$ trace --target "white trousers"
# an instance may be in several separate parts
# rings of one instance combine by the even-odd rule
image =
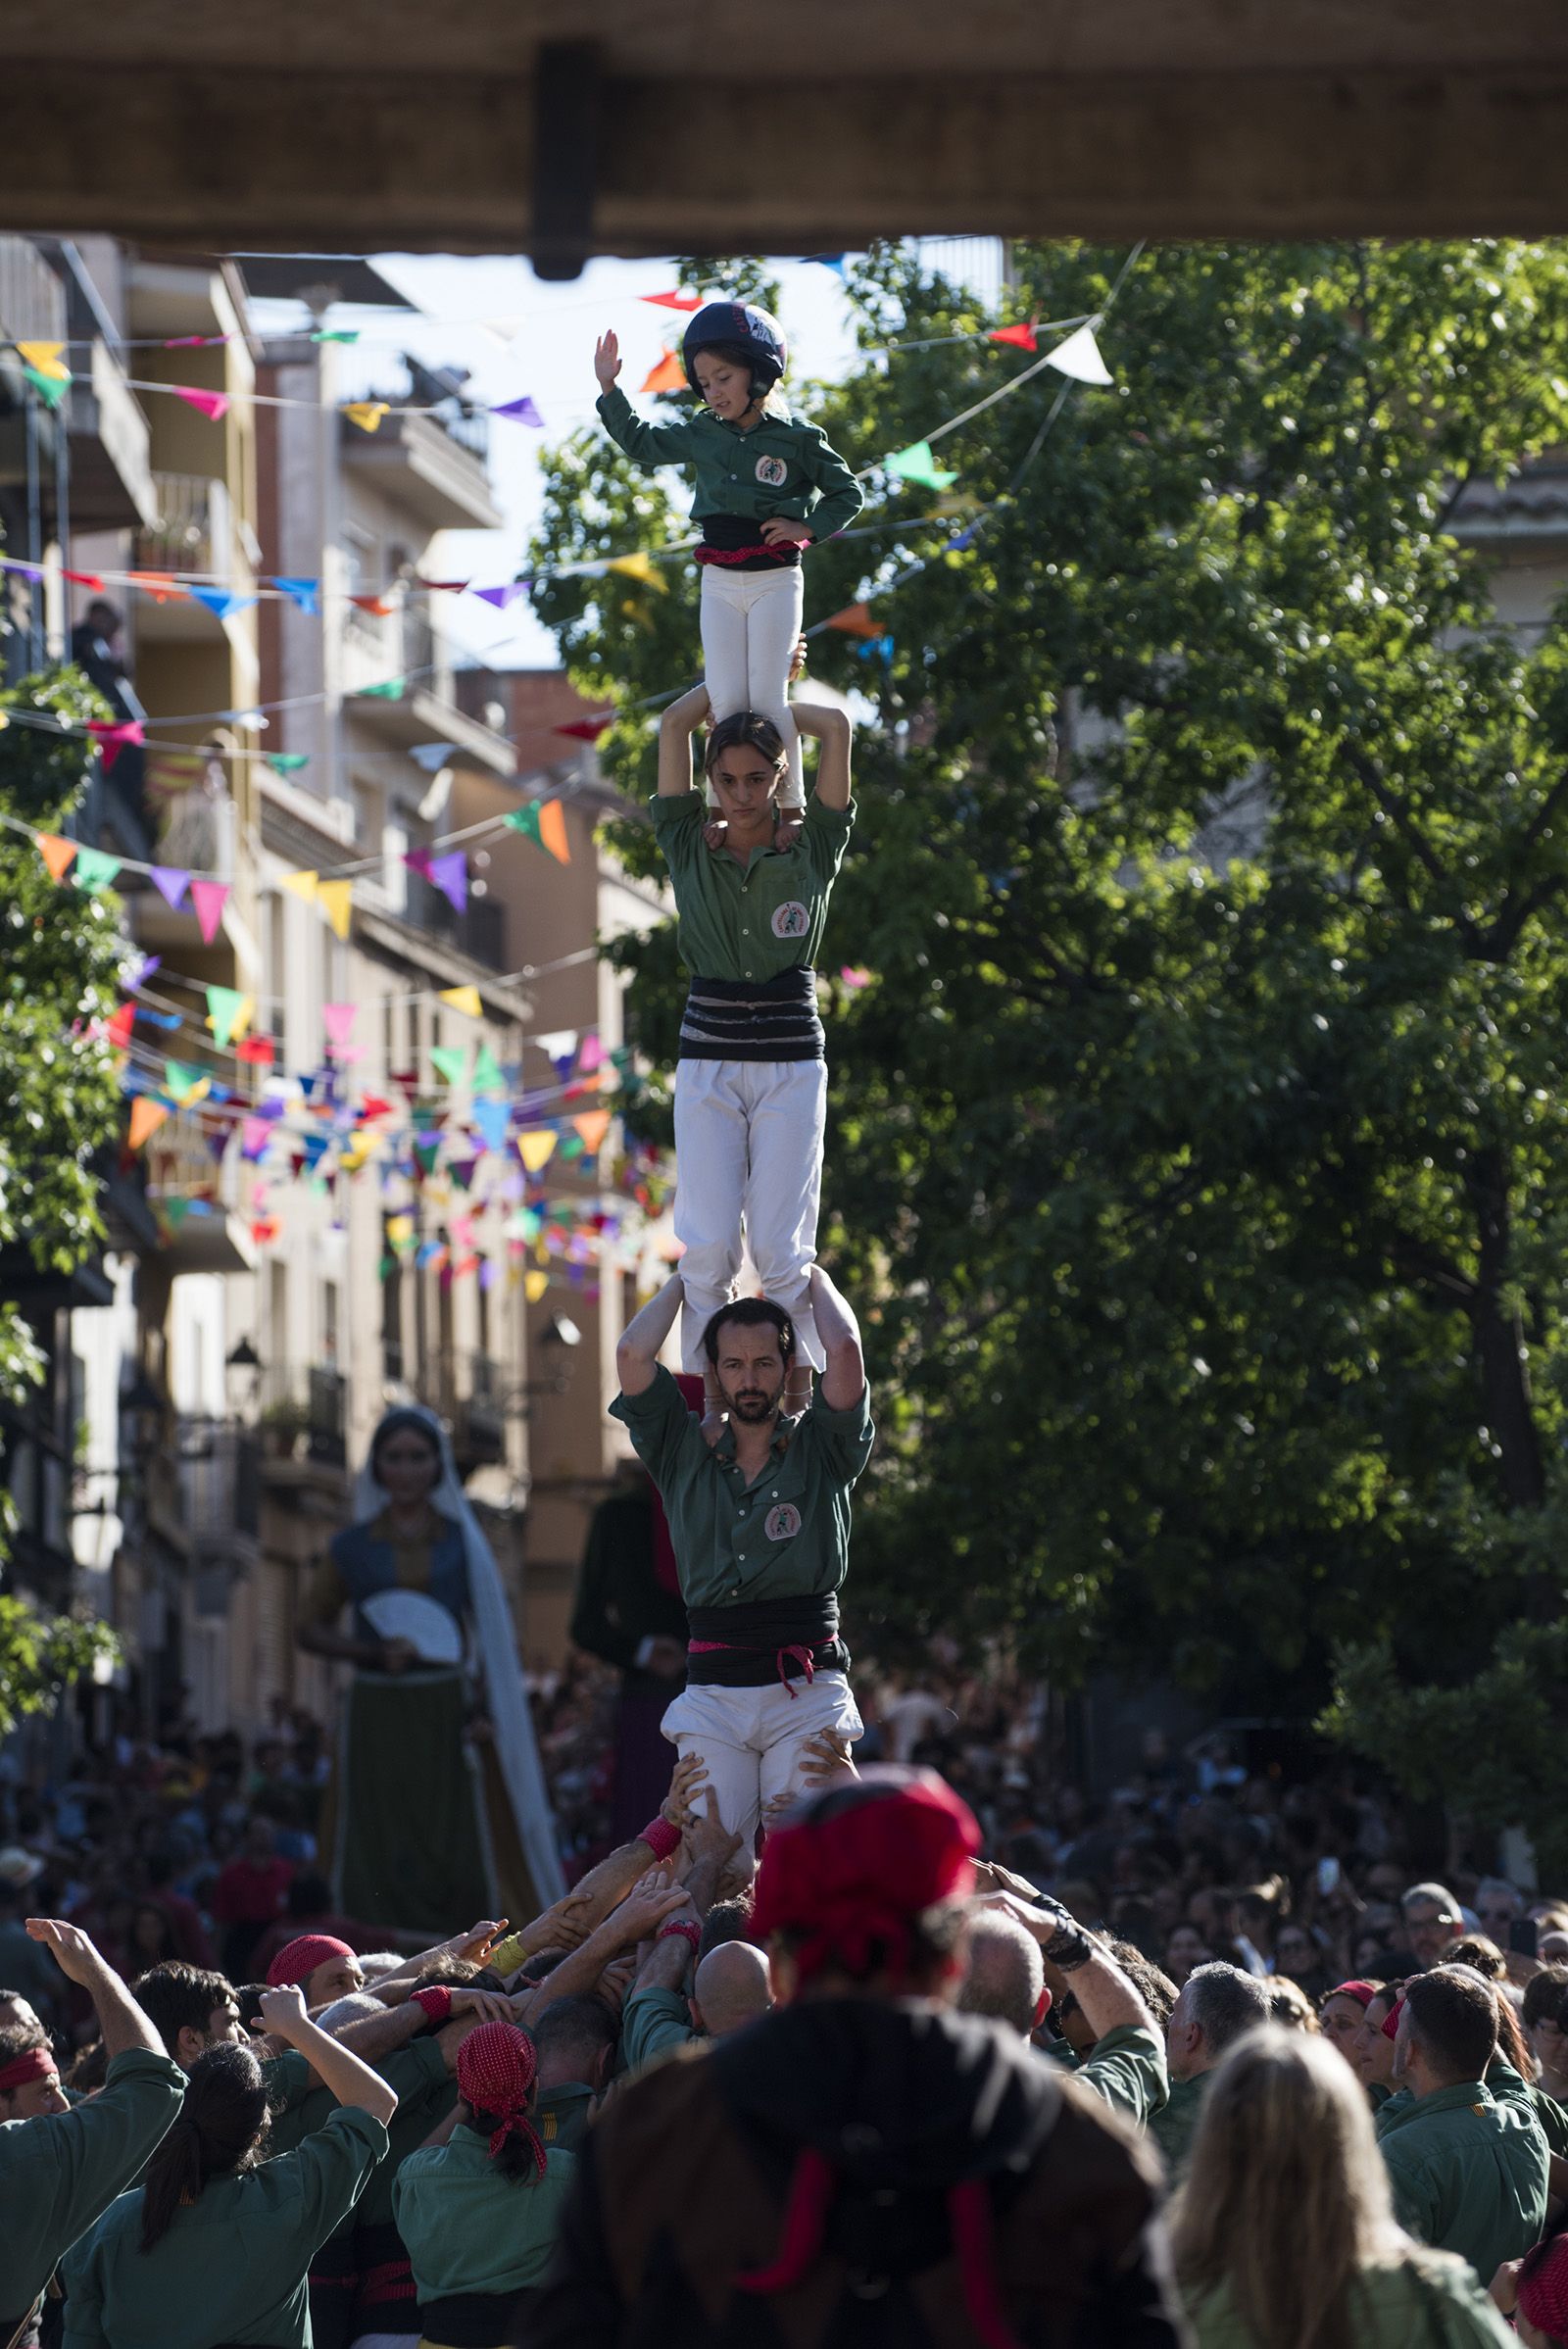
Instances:
[[[788,701],[788,672],[802,625],[804,603],[804,566],[791,565],[764,572],[741,572],[710,564],[703,567],[700,612],[706,683],[714,720],[748,710],[770,719],[777,727],[790,759],[789,774],[780,792],[780,804],[799,809],[805,804],[800,737]]]
[[[677,1180],[673,1213],[675,1234],[685,1248],[679,1266],[684,1292],[681,1338],[683,1367],[694,1373],[706,1368],[702,1336],[712,1315],[733,1297],[743,1258],[743,1236],[765,1297],[789,1311],[795,1326],[800,1357],[819,1372],[825,1365],[809,1302],[809,1270],[815,1258],[825,1123],[826,1070],[823,1060],[769,1062],[681,1058],[675,1074],[674,1118]]]
[[[757,1688],[688,1687],[665,1711],[661,1727],[682,1756],[697,1752],[706,1765],[724,1828],[741,1835],[743,1855],[750,1856],[760,1819],[773,1800],[805,1791],[801,1763],[806,1740],[827,1730],[852,1742],[863,1734],[863,1724],[843,1672],[819,1670],[809,1685],[804,1679]],[[706,1804],[707,1787],[698,1798]]]

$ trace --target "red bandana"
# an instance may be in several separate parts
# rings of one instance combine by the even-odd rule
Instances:
[[[922,1912],[946,1900],[969,1895],[973,1886],[973,1859],[980,1847],[980,1832],[968,1807],[932,1772],[921,1770],[868,1771],[862,1781],[870,1796],[823,1819],[809,1815],[767,1835],[758,1880],[752,1935],[762,1944],[777,1931],[801,1933],[797,1962],[804,1981],[837,1960],[861,1973],[870,1963],[875,1942],[885,1944],[889,1969],[896,1979],[907,1962],[910,1928]]]
[[[268,1987],[304,1985],[317,1968],[334,1959],[353,1958],[355,1954],[344,1941],[328,1935],[308,1933],[298,1936],[284,1945],[270,1963],[267,1976]]]
[[[537,2068],[535,2045],[527,2033],[513,2025],[498,2021],[480,2025],[464,2039],[457,2055],[458,2089],[471,2111],[497,2117],[500,2125],[489,2137],[489,2155],[494,2160],[512,2132],[524,2136],[531,2147],[539,2176],[544,2176],[547,2166],[544,2148],[526,2114]]]
[[[46,2078],[58,2080],[58,2069],[52,2052],[45,2045],[30,2049],[0,2070],[0,2093],[8,2093],[32,2080]]]

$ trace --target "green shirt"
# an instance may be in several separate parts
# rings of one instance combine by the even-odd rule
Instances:
[[[1519,2256],[1539,2237],[1546,2215],[1548,2153],[1544,2138],[1527,2104],[1496,2101],[1483,2082],[1455,2084],[1421,2098],[1395,2097],[1378,2116],[1377,2129],[1400,2224],[1423,2240],[1466,2258],[1485,2285],[1502,2262]]]
[[[864,505],[863,493],[846,463],[818,427],[790,413],[767,413],[748,430],[704,409],[675,422],[650,423],[640,419],[619,386],[612,386],[597,401],[598,412],[610,435],[633,462],[651,470],[668,465],[689,465],[695,473],[694,520],[719,514],[756,518],[759,523],[777,515],[809,521],[816,543],[848,527]]]
[[[0,2277],[0,2317],[20,2321],[42,2291],[62,2257],[135,2178],[181,2109],[186,2076],[166,2055],[131,2048],[111,2061],[102,2093],[69,2112],[0,2125],[0,2222],[3,2226],[4,2260]]]
[[[868,1461],[873,1443],[868,1385],[848,1410],[831,1410],[817,1388],[808,1410],[777,1435],[767,1461],[749,1485],[742,1479],[731,1427],[710,1447],[668,1370],[658,1364],[651,1386],[637,1396],[618,1395],[610,1410],[628,1427],[634,1446],[660,1489],[670,1527],[683,1598],[689,1607],[710,1607],[835,1592],[846,1579],[851,1526],[850,1493]]]
[[[394,2088],[400,2101],[387,2129],[387,2151],[373,2170],[355,2208],[343,2221],[344,2227],[391,2222],[392,2192],[400,2162],[422,2143],[456,2100],[456,2087],[436,2036],[432,2031],[374,2061],[370,2067]],[[273,2119],[269,2149],[274,2155],[298,2146],[316,2133],[339,2107],[330,2091],[315,2080],[302,2056],[294,2050],[264,2070],[274,2106],[281,2088],[288,2102]]]
[[[635,1990],[626,2001],[622,2018],[621,2052],[625,2074],[635,2077],[662,2058],[682,2047],[697,2043],[701,2035],[692,2028],[686,1995],[661,1986]]]
[[[1174,2183],[1184,2171],[1211,2074],[1204,2072],[1188,2079],[1169,2081],[1167,2098],[1162,2108],[1152,2113],[1148,2124],[1148,2134],[1158,2144]]]
[[[1351,2335],[1357,2349],[1503,2349],[1515,2339],[1463,2263],[1427,2253],[1418,2267],[1412,2262],[1364,2269],[1353,2284]],[[1227,2284],[1185,2302],[1197,2349],[1256,2349],[1256,2337],[1236,2311]]]
[[[1075,2077],[1135,2127],[1150,2128],[1166,2106],[1171,2092],[1164,2044],[1156,2034],[1140,2027],[1120,2026],[1104,2033],[1077,2068]]]
[[[585,2082],[564,2082],[537,2092],[533,2117],[534,2126],[548,2152],[557,2149],[575,2154],[587,2135],[596,2091]]]
[[[1533,2115],[1545,2139],[1550,2153],[1560,2157],[1568,2157],[1568,2111],[1538,2085],[1526,2080],[1499,2054],[1488,2067],[1485,2081],[1496,2100],[1523,2106]]]
[[[422,2302],[463,2293],[503,2293],[540,2284],[555,2246],[562,2208],[575,2170],[575,2156],[563,2150],[547,2151],[545,2176],[539,2177],[531,2165],[520,2178],[509,2178],[490,2161],[487,2136],[461,2123],[443,2147],[425,2147],[404,2160],[393,2194],[393,2216],[411,2260],[418,2299]]]
[[[651,804],[655,833],[667,863],[678,913],[677,948],[689,971],[709,979],[766,982],[791,969],[812,965],[819,952],[829,900],[855,818],[854,803],[841,811],[826,807],[814,792],[808,804],[798,843],[782,851],[769,844],[753,850],[745,867],[729,852],[709,850],[703,835],[708,812],[702,793],[656,795]]]
[[[382,2123],[361,2108],[337,2106],[323,2127],[294,2150],[242,2175],[210,2180],[196,2203],[178,2209],[167,2233],[147,2254],[139,2249],[144,2188],[121,2196],[67,2260],[65,2349],[208,2349],[215,2340],[263,2345],[263,2349],[312,2349],[306,2276],[312,2258],[355,2203],[388,2141]]]

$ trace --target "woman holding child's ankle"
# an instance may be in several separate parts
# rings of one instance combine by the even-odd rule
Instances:
[[[817,779],[797,846],[776,848],[773,813],[788,760],[772,722],[746,711],[724,719],[709,734],[704,764],[726,825],[721,847],[704,841],[704,796],[692,784],[691,742],[710,711],[707,691],[699,686],[670,707],[662,719],[655,829],[668,866],[679,919],[678,948],[693,978],[683,1018],[675,1092],[676,1235],[683,1245],[682,1366],[710,1374],[701,1342],[709,1322],[733,1294],[745,1240],[765,1295],[790,1315],[799,1340],[799,1364],[787,1407],[806,1407],[811,1371],[824,1363],[810,1309],[809,1277],[815,1251],[825,1116],[824,1036],[816,1005],[814,968],[830,896],[854,820],[850,718],[835,708],[796,705],[797,723],[821,743]]]

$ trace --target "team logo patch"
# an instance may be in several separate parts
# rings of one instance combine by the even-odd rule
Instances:
[[[774,1542],[782,1542],[793,1538],[801,1531],[802,1521],[799,1510],[791,1503],[781,1503],[769,1511],[764,1523],[764,1530],[768,1539]]]
[[[771,916],[772,933],[781,940],[800,938],[807,934],[809,924],[809,916],[807,906],[796,900],[779,905]]]
[[[758,481],[769,486],[782,486],[787,479],[788,469],[786,462],[777,456],[762,456],[757,460],[755,473]]]

